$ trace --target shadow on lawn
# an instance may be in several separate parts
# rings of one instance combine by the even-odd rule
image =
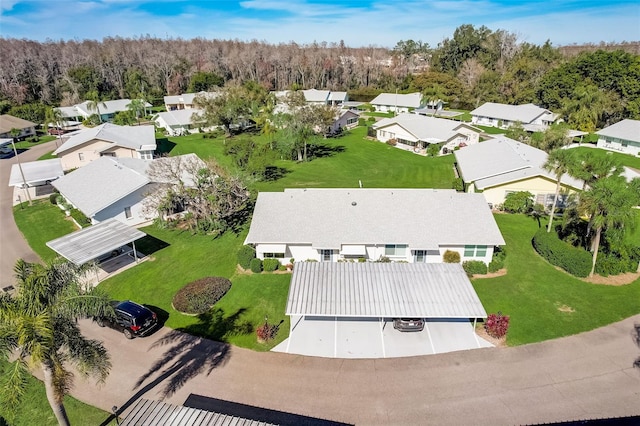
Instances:
[[[339,145],[334,146],[323,144],[309,144],[307,148],[307,155],[309,159],[318,158],[330,157],[338,153],[344,152],[346,150],[345,146]]]
[[[156,140],[156,144],[157,146],[156,151],[159,155],[168,154],[171,152],[176,145],[176,143],[172,142],[166,137],[161,137],[163,138],[157,138]]]
[[[240,317],[246,309],[242,308],[226,318],[222,309],[214,309],[210,312],[198,316],[199,323],[179,329],[173,330],[156,341],[150,348],[167,347],[163,353],[149,369],[146,373],[140,376],[134,386],[136,393],[117,409],[116,415],[121,413],[154,388],[162,386],[160,393],[163,398],[171,396],[185,385],[188,381],[201,374],[209,375],[214,369],[225,364],[231,355],[231,346],[223,341],[231,334],[251,333],[254,328],[247,322],[241,321]],[[101,424],[108,425],[115,418],[113,414]],[[155,378],[143,385],[146,381],[155,376]],[[198,337],[199,334],[208,338]]]
[[[170,245],[166,242],[147,234],[147,235],[140,239],[135,242],[136,248],[137,250],[146,255],[151,255],[156,252],[169,246]]]

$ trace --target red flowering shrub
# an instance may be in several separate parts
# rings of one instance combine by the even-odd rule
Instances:
[[[275,324],[269,324],[266,320],[265,323],[259,326],[256,330],[257,338],[261,341],[265,342],[274,338],[279,330],[279,325]]]
[[[496,338],[500,338],[504,337],[507,333],[509,325],[509,316],[503,315],[500,311],[496,314],[491,314],[488,316],[484,326],[487,333],[492,337]]]

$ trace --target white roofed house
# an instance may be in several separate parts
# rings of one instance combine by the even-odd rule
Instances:
[[[553,203],[556,187],[556,178],[553,173],[545,170],[543,166],[547,160],[548,154],[544,151],[502,136],[475,145],[466,147],[454,152],[456,158],[458,170],[468,192],[481,191],[487,202],[495,206],[503,203],[507,194],[513,192],[528,191],[534,195],[535,202],[547,207]],[[561,186],[562,194],[559,200],[561,207],[566,200],[569,193],[582,190],[584,182],[565,174],[561,180]]]
[[[332,92],[334,91],[330,92],[328,100],[330,105],[335,106],[341,107],[345,102],[348,102],[349,98],[347,92],[342,91],[338,92]]]
[[[196,96],[213,97],[218,96],[218,92],[206,92],[202,92],[194,93],[187,93],[178,95],[174,95],[164,96],[164,102],[166,111],[171,111],[187,109],[192,109],[197,108],[194,104],[194,100]]]
[[[59,109],[62,113],[64,119],[82,121],[99,112],[101,121],[106,122],[113,120],[116,113],[129,110],[128,105],[132,103],[130,99],[118,99],[116,100],[109,100],[98,102],[98,110],[89,107],[92,101],[87,101],[68,107],[59,107]],[[150,108],[153,106],[149,103],[145,101],[145,108]]]
[[[199,123],[197,117],[201,110],[188,108],[190,109],[176,109],[158,113],[154,118],[154,121],[159,128],[163,128],[168,135],[174,136],[178,136],[196,132],[202,127],[202,123]]]
[[[376,137],[380,142],[396,141],[396,147],[418,151],[430,144],[438,143],[448,150],[453,150],[457,147],[471,145],[478,143],[481,130],[465,123],[446,119],[425,116],[416,114],[402,113],[397,116],[380,120],[372,126],[376,133]]]
[[[59,147],[52,153],[61,159],[64,171],[84,166],[101,157],[134,158],[145,160],[152,160],[156,147],[154,126],[121,126],[109,123],[105,123],[96,127],[82,130],[74,133]]]
[[[513,105],[489,102],[487,102],[470,112],[473,124],[503,128],[507,128],[517,123],[521,123],[526,131],[542,131],[552,124],[558,119],[558,115],[547,109],[539,107],[533,104]]]
[[[640,120],[625,119],[621,121],[596,132],[598,136],[597,146],[604,149],[626,153],[634,155],[640,155]]]
[[[262,192],[258,195],[250,228],[244,244],[254,245],[258,258],[275,258],[285,265],[293,257],[297,262],[310,259],[322,262],[361,259],[375,261],[384,256],[395,261],[441,263],[445,250],[459,251],[462,260],[481,260],[488,264],[491,260],[495,246],[504,245],[504,240],[482,194],[457,193],[453,190],[419,189],[287,189],[283,192]]]
[[[418,92],[408,94],[388,93],[382,93],[375,97],[370,103],[378,112],[410,112],[423,106],[422,94]]]
[[[332,124],[329,130],[328,134],[337,134],[346,129],[351,129],[357,126],[360,115],[359,113],[353,110],[349,110],[339,109],[335,117],[335,120]]]
[[[306,103],[323,104],[330,104],[330,97],[331,91],[327,90],[307,89],[309,90],[302,90]]]
[[[94,224],[114,218],[128,225],[134,226],[144,224],[157,217],[157,212],[149,211],[143,201],[151,193],[167,183],[155,175],[151,169],[151,162],[160,162],[205,165],[195,154],[187,154],[181,156],[160,158],[150,161],[134,158],[124,158],[102,157],[81,168],[75,170],[52,182],[52,184],[66,200],[88,217]],[[185,184],[189,185],[191,181],[185,178]]]
[[[35,128],[36,124],[27,120],[7,114],[2,114],[0,117],[0,139],[8,138],[13,139],[14,137],[11,132],[14,129],[20,130],[16,138],[21,140],[27,137],[34,136],[36,132]]]

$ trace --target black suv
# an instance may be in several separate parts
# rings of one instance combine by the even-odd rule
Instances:
[[[132,339],[137,336],[141,337],[146,335],[154,329],[158,323],[156,314],[146,307],[128,300],[120,302],[113,302],[116,318],[100,317],[95,319],[96,323],[101,327],[107,326],[123,332],[124,336],[128,339]]]

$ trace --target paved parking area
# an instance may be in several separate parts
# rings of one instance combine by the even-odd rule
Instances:
[[[422,332],[401,332],[394,329],[391,319],[383,323],[378,319],[340,319],[316,317],[308,317],[298,321],[292,317],[293,330],[287,339],[275,347],[273,351],[302,355],[335,358],[388,358],[427,355],[488,347],[493,347],[490,343],[475,334],[472,323],[467,320],[443,319],[430,319],[426,321],[425,328]]]

